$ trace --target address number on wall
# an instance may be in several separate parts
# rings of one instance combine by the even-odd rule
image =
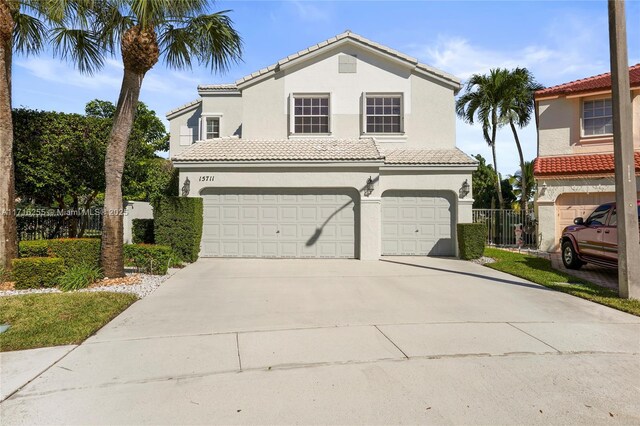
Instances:
[[[205,175],[203,176],[199,176],[198,182],[213,182],[214,180],[214,176],[212,175]]]

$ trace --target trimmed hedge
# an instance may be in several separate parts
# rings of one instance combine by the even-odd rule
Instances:
[[[176,257],[171,247],[159,245],[139,244],[124,244],[124,250],[125,264],[129,266],[135,266],[140,272],[158,275],[163,275],[167,273],[167,268],[174,263]]]
[[[20,241],[19,246],[19,257],[23,258],[32,257],[49,257],[49,249],[48,240],[35,240],[33,241]]]
[[[49,246],[49,252],[51,256],[65,259],[65,266],[69,268],[83,264],[89,266],[100,267],[100,262],[101,240],[97,238],[78,238],[74,239],[56,239],[48,240]]]
[[[155,244],[154,227],[154,219],[132,219],[132,239],[134,244]]]
[[[166,197],[157,200],[154,204],[154,221],[155,243],[171,247],[180,260],[187,262],[194,262],[198,257],[202,232],[203,220],[203,198],[191,197]]]
[[[483,254],[487,237],[487,228],[485,224],[477,223],[458,223],[457,228],[458,246],[461,259],[467,260],[480,258]]]
[[[69,268],[80,265],[85,265],[100,268],[100,238],[66,238],[64,239],[39,240],[31,241],[21,241],[19,244],[19,254],[20,258],[40,257],[50,257],[61,258],[65,260],[65,266]]]
[[[15,281],[15,289],[27,289],[45,287],[54,287],[58,282],[58,280],[66,271],[64,259],[52,257],[31,257],[29,258],[23,258],[13,259],[12,264],[12,274]]]

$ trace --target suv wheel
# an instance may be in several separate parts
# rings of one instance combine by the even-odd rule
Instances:
[[[571,242],[566,240],[562,245],[562,251],[561,253],[564,266],[569,269],[580,269],[584,262],[578,259],[577,254]]]

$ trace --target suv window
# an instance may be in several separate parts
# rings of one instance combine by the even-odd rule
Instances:
[[[607,204],[598,207],[588,218],[586,222],[586,226],[601,226],[605,224],[606,218],[610,208],[611,208],[611,205]]]
[[[616,209],[614,208],[609,219],[609,226],[617,226],[617,222]]]

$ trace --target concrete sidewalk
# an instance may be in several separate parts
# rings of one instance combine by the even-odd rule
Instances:
[[[375,424],[388,423],[639,423],[640,318],[538,286],[484,267],[452,259],[394,258],[378,262],[336,261],[202,260],[177,273],[153,294],[134,305],[28,385],[0,405],[4,424],[90,424],[333,423]]]

